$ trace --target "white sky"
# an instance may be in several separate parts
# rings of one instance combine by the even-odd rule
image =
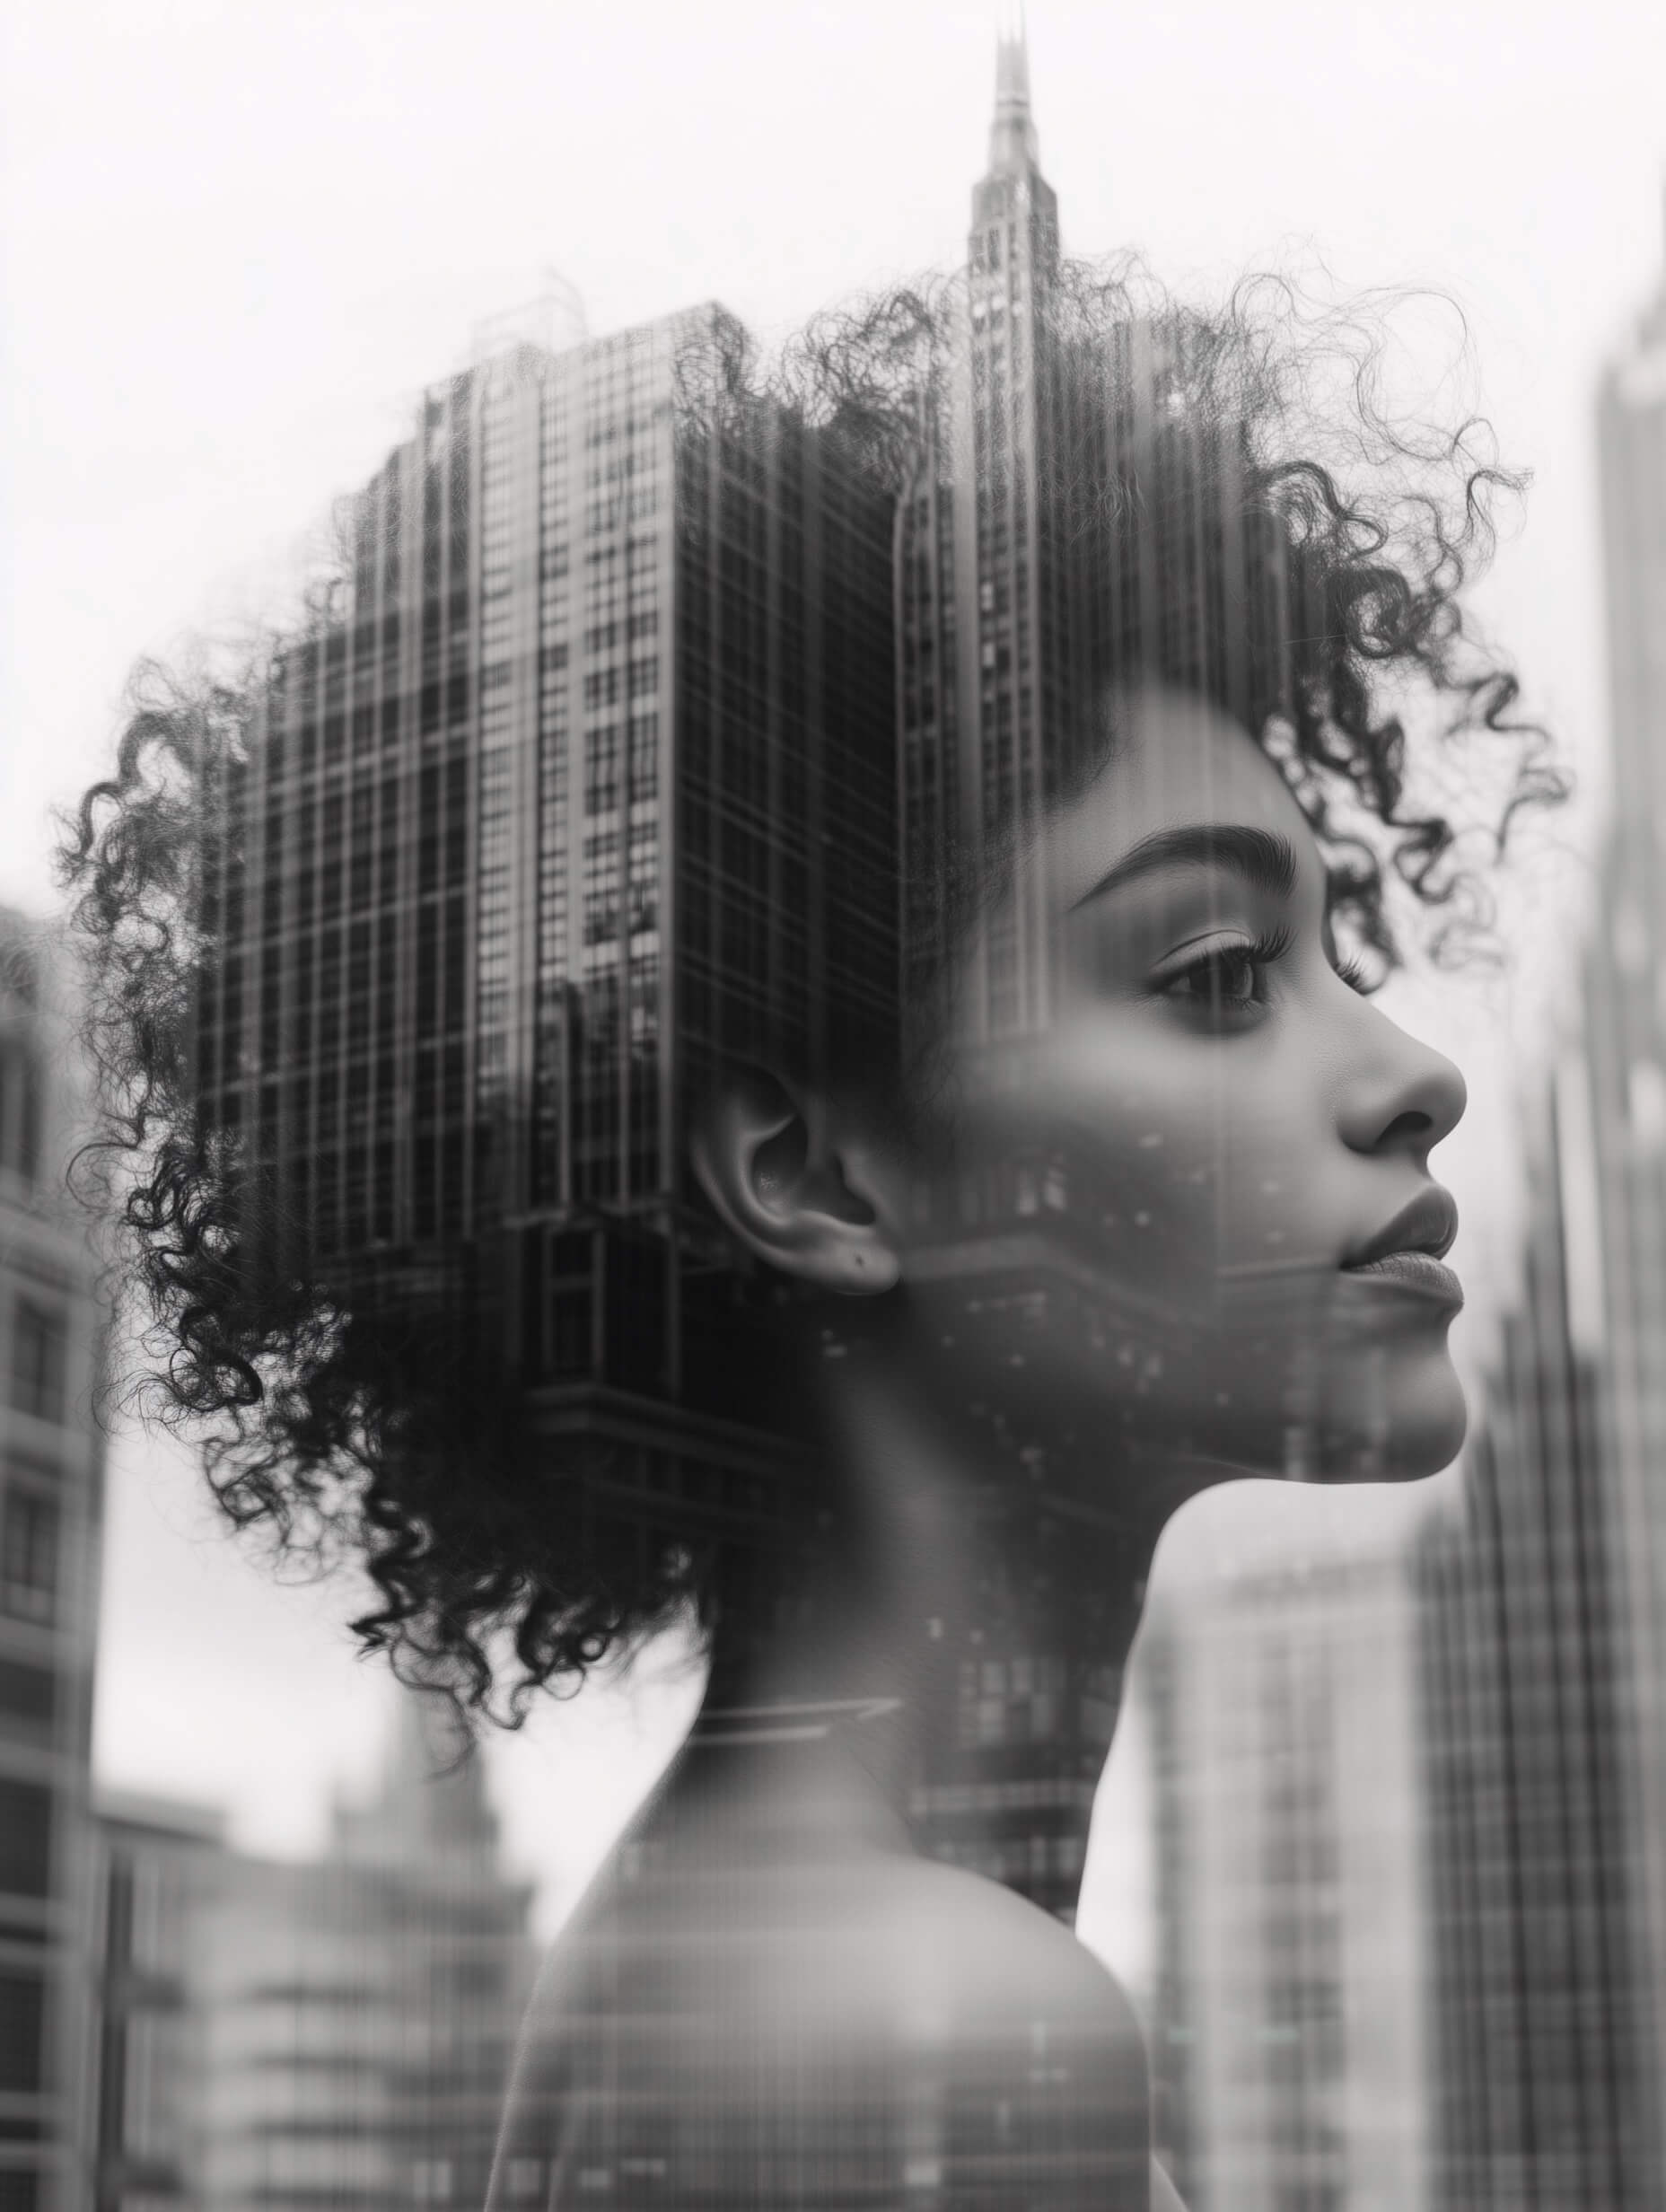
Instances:
[[[359,484],[401,434],[410,394],[463,358],[476,318],[522,301],[546,264],[577,285],[597,332],[715,295],[767,334],[853,289],[958,257],[992,96],[992,11],[936,0],[574,7],[561,1],[286,0],[283,6],[55,2],[11,9],[4,22],[0,500],[0,900],[48,906],[45,814],[102,766],[131,661],[270,599],[333,496]],[[1636,0],[1405,0],[1392,10],[1332,0],[1200,0],[1189,9],[1035,0],[1030,37],[1037,119],[1069,250],[1139,243],[1171,284],[1216,290],[1244,268],[1322,259],[1345,285],[1439,284],[1464,303],[1501,448],[1538,479],[1484,600],[1573,758],[1600,772],[1602,707],[1590,404],[1596,368],[1660,272],[1666,12]],[[111,1778],[230,1803],[244,1838],[293,1849],[316,1833],[325,1785],[364,1772],[381,1716],[374,1676],[350,1664],[324,1593],[279,1592],[196,1523],[187,1476],[160,1446],[125,1439],[113,1485],[98,1758]],[[1480,1000],[1408,995],[1437,1033],[1467,1040],[1477,1102],[1447,1171],[1472,1210],[1460,1257],[1496,1276],[1509,1215],[1495,1163],[1521,1005],[1556,1009],[1565,979],[1545,933]],[[589,1762],[522,1750],[503,1786],[522,1856],[582,1857],[608,1817],[598,1797],[634,1770],[592,1733]]]

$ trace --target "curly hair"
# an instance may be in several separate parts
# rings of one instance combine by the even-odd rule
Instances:
[[[252,1165],[242,1134],[206,1112],[198,1057],[198,995],[242,917],[233,801],[257,752],[272,647],[217,675],[139,669],[112,776],[90,788],[65,830],[60,865],[88,961],[88,1035],[102,1080],[104,1129],[87,1156],[116,1198],[148,1329],[139,1380],[162,1414],[201,1433],[209,1482],[234,1523],[267,1528],[282,1549],[361,1559],[378,1595],[353,1628],[401,1671],[513,1725],[539,1686],[566,1684],[693,1602],[708,1620],[725,1570],[721,1547],[648,1535],[592,1510],[595,1451],[542,1440],[504,1356],[505,1255],[487,1236],[442,1238],[400,1252],[322,1254],[292,1194]],[[1413,715],[1441,742],[1478,738],[1501,749],[1503,789],[1477,830],[1498,855],[1520,811],[1563,794],[1543,730],[1518,715],[1515,674],[1477,637],[1463,594],[1493,550],[1495,500],[1523,482],[1497,464],[1479,421],[1434,427],[1397,414],[1386,395],[1381,319],[1375,306],[1320,312],[1280,280],[1253,279],[1215,311],[1180,305],[1125,262],[1065,265],[1044,305],[1065,382],[1048,399],[1073,426],[1032,493],[1064,557],[1144,530],[1161,563],[1226,503],[1282,578],[1278,623],[1238,707],[1287,777],[1328,860],[1335,901],[1386,969],[1399,954],[1389,894],[1396,885],[1432,918],[1436,952],[1472,941],[1487,919],[1484,874],[1464,858],[1460,823],[1415,796]],[[969,307],[963,278],[899,289],[817,320],[766,371],[737,338],[682,376],[679,403],[692,414],[764,399],[834,437],[894,498],[900,560],[922,484],[960,470],[953,397]],[[1207,687],[1212,676],[1162,624],[1143,641],[1108,632],[1083,647],[1092,683],[1142,672]],[[907,866],[934,875],[948,920],[933,955],[1002,865],[998,840],[974,855],[911,847]],[[1104,732],[1065,746],[1048,803],[1059,805],[1103,764]],[[737,1290],[734,1326],[757,1320]]]

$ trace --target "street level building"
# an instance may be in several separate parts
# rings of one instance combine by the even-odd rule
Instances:
[[[79,1122],[66,964],[50,935],[15,914],[0,912],[0,2207],[6,2212],[80,2212],[89,2202],[87,2059],[91,2032],[85,1844],[92,1684],[96,1628],[103,1451],[92,1406],[102,1330],[86,1220],[65,1186]]]
[[[1150,2023],[1156,2148],[1192,2212],[1278,2212],[1293,2205],[1422,2212],[1430,2205],[1424,1860],[1421,1848],[1415,1585],[1405,1559],[1390,1554],[1226,1575],[1153,1602],[1135,1675],[1150,1752],[1158,1969]]]
[[[103,1954],[98,2165],[100,2212],[253,2212],[253,2208],[355,2208],[373,2212],[477,2206],[484,2200],[513,2045],[530,1981],[530,1889],[505,1878],[477,1759],[454,1766],[456,1742],[429,1711],[405,1710],[381,1790],[367,1807],[338,1810],[329,1849],[315,1861],[270,1861],[226,1848],[217,1821],[194,1808],[121,1793],[101,1801],[98,1837]]]

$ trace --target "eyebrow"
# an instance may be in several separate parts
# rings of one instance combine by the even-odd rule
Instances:
[[[1294,890],[1299,871],[1294,847],[1284,835],[1248,825],[1199,824],[1160,830],[1142,838],[1072,905],[1072,912],[1101,896],[1156,873],[1177,867],[1223,866],[1242,876],[1253,889],[1274,897],[1288,898]]]

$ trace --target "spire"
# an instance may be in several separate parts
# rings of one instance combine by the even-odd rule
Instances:
[[[1015,14],[1005,8],[998,23],[996,47],[996,100],[990,140],[990,172],[995,175],[1013,175],[1034,171],[1039,166],[1039,140],[1030,112],[1027,36],[1022,2]]]
[[[495,1861],[497,1839],[496,1821],[485,1791],[481,1754],[468,1755],[466,1734],[452,1707],[438,1696],[402,1689],[386,1751],[380,1792],[368,1804],[337,1808],[336,1848],[355,1862],[389,1865],[437,1865],[457,1856],[488,1868]]]

